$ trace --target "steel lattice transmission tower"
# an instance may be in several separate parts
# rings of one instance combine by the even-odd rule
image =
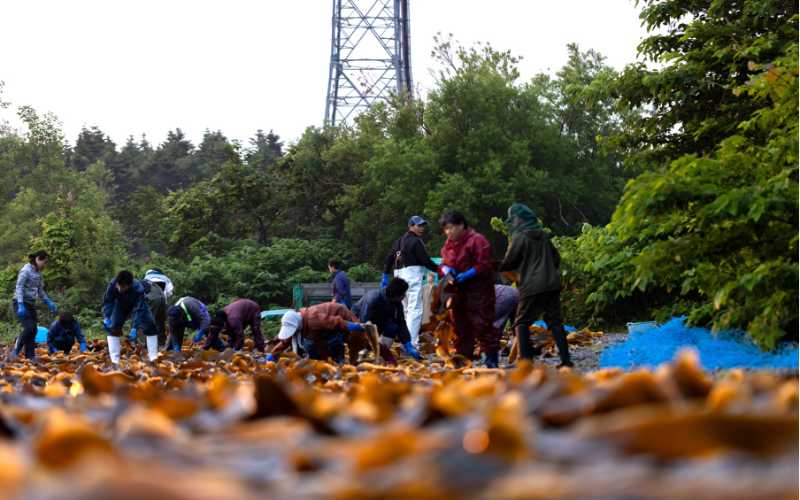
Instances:
[[[327,124],[336,125],[347,121],[379,100],[387,98],[392,92],[412,98],[412,80],[409,56],[409,0],[333,0],[331,55],[326,103],[325,120]]]

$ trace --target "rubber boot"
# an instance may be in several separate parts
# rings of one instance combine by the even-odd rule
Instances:
[[[552,326],[552,331],[558,350],[561,362],[558,367],[572,367],[573,365],[570,358],[569,349],[566,332],[562,324]]]
[[[154,362],[158,357],[159,352],[158,351],[158,335],[153,335],[148,337],[147,335],[146,340],[148,355],[150,362]]]
[[[109,355],[111,362],[115,365],[119,365],[120,361],[121,347],[120,338],[116,336],[107,336],[107,340]]]
[[[486,368],[498,368],[499,362],[498,351],[492,352],[486,352],[482,353],[483,363]]]
[[[519,325],[514,329],[516,330],[519,353],[519,358],[522,359],[532,360],[535,355],[530,343],[530,332],[527,325]]]

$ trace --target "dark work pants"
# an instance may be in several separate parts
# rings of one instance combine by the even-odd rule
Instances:
[[[59,350],[64,352],[64,354],[69,354],[74,344],[75,343],[73,339],[60,342],[54,342],[52,346],[58,351]]]
[[[214,327],[210,327],[207,332],[206,341],[203,347],[204,350],[213,349],[221,352],[225,350],[225,346],[223,342],[220,337],[222,330],[218,328]]]
[[[477,277],[459,287],[462,294],[453,307],[452,312],[456,334],[455,345],[457,353],[471,359],[473,358],[476,339],[479,343],[481,352],[498,352],[500,340],[492,324],[494,318],[495,298],[494,285],[492,281]]]
[[[184,338],[185,330],[186,329],[185,325],[181,325],[170,329],[170,335],[168,339],[168,346],[167,350],[180,351],[182,347]]]
[[[14,350],[14,355],[18,356],[24,347],[26,359],[33,360],[35,357],[35,340],[38,324],[38,320],[36,308],[34,304],[29,302],[24,302],[26,311],[25,315],[21,318],[17,317],[23,329],[17,340]],[[18,304],[18,300],[12,300],[13,310],[15,317]]]
[[[319,342],[309,339],[303,339],[303,347],[306,351],[310,359],[325,360],[329,357],[338,363],[344,362],[344,334],[340,332],[333,332],[325,336],[323,340]]]
[[[232,348],[237,351],[242,349],[244,345],[244,331],[249,325],[255,346],[260,352],[264,352],[265,348],[265,340],[261,331],[261,326],[260,311],[239,329],[228,328],[229,336],[229,343]]]
[[[529,326],[542,316],[544,320],[554,337],[562,362],[568,362],[570,359],[566,337],[566,333],[563,326],[563,320],[560,299],[560,290],[554,290],[526,296],[521,296],[514,324],[518,339],[520,356],[530,360],[533,356],[533,349],[530,343],[530,337]]]
[[[133,310],[128,309],[116,303],[110,317],[111,321],[111,325],[109,329],[112,336],[122,336],[122,331],[124,324],[130,317],[132,321],[132,327],[137,329],[138,336],[150,336],[157,335],[157,329],[151,311],[146,307],[142,308],[138,307]]]

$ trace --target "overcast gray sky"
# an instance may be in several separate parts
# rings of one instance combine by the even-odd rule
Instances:
[[[180,127],[197,144],[205,129],[220,130],[230,138],[245,142],[258,129],[272,129],[287,141],[295,140],[307,126],[322,124],[330,50],[331,0],[112,0],[3,0],[0,9],[0,80],[6,81],[4,100],[55,113],[63,123],[66,138],[73,143],[82,126],[98,126],[119,145],[130,135],[146,134],[155,145],[163,141],[168,130]],[[434,63],[430,54],[436,32],[451,33],[466,46],[480,40],[524,58],[520,65],[522,80],[541,72],[555,72],[566,60],[566,43],[578,42],[582,49],[594,48],[607,56],[609,64],[619,69],[635,59],[636,47],[644,34],[632,0],[411,0],[411,57],[415,84],[424,91],[432,87]],[[13,120],[14,108],[0,112],[0,117]]]

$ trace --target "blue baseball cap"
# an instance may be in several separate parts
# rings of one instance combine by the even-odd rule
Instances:
[[[418,225],[417,226],[427,225],[428,223],[425,219],[420,216],[416,215],[415,215],[410,218],[408,222],[408,226]]]

